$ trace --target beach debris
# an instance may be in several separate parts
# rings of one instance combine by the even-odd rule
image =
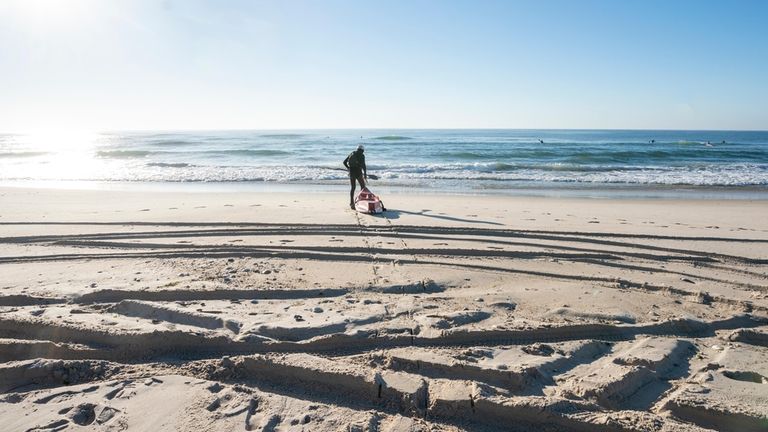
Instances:
[[[550,356],[555,353],[555,349],[551,346],[547,344],[541,343],[535,343],[521,348],[524,352],[532,355],[543,356]]]
[[[96,414],[95,411],[96,405],[92,403],[81,403],[68,412],[68,418],[74,423],[81,426],[86,426],[92,424],[96,418]]]

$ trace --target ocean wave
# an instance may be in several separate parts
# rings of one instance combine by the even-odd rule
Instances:
[[[105,135],[86,151],[57,150],[54,140],[34,148],[35,141],[13,136],[0,146],[0,180],[24,177],[44,179],[115,181],[290,182],[347,182],[347,174],[339,163],[358,142],[359,135],[369,136],[368,171],[391,183],[419,185],[492,182],[499,185],[524,181],[548,183],[609,183],[687,185],[768,185],[768,133],[684,131],[397,131],[370,130],[366,132],[242,131],[177,132],[165,134],[127,133]],[[61,152],[66,157],[53,157]],[[538,143],[539,135],[546,143]]]
[[[151,163],[147,163],[146,166],[153,167],[159,167],[180,168],[193,167],[197,165],[195,165],[187,163],[169,163],[157,162],[153,162]]]
[[[125,159],[128,158],[143,158],[157,152],[138,150],[101,150],[96,152],[96,155],[101,158]]]
[[[495,161],[493,162],[457,163],[439,164],[399,164],[391,165],[369,164],[369,170],[382,170],[394,172],[409,172],[418,173],[463,171],[491,173],[502,172],[511,172],[523,170],[558,171],[563,172],[587,172],[630,171],[638,171],[652,169],[661,169],[661,166],[655,165],[630,166],[626,165],[590,165],[558,162],[542,163],[508,163]]]
[[[292,152],[288,151],[273,149],[232,149],[228,150],[209,150],[198,152],[199,153],[209,155],[217,155],[226,156],[230,155],[241,156],[279,156],[292,154]]]
[[[585,173],[578,175],[563,175],[556,173],[531,170],[514,173],[496,174],[477,172],[442,172],[411,174],[381,174],[382,179],[446,181],[458,181],[462,182],[487,181],[517,183],[521,182],[538,183],[573,183],[596,184],[625,184],[691,186],[768,186],[768,175],[735,171],[731,172],[702,172],[650,171],[638,173],[617,172],[595,173]]]
[[[555,157],[559,155],[557,152],[549,150],[519,150],[514,152],[510,151],[501,152],[495,151],[456,151],[438,152],[435,156],[442,158],[447,158],[461,160],[486,160],[493,159],[497,160],[504,159],[529,159],[547,157]]]
[[[49,154],[48,152],[32,151],[21,151],[19,152],[0,152],[0,158],[21,158],[34,157],[43,156]]]
[[[265,156],[279,156],[292,154],[291,152],[282,150],[272,149],[223,149],[219,150],[178,151],[162,150],[101,150],[96,152],[96,155],[101,158],[123,159],[138,158],[143,158],[160,155],[161,156],[172,156],[177,155],[192,156],[196,155],[205,156],[219,156],[223,157],[230,156],[248,156],[252,157]]]
[[[382,136],[373,138],[371,138],[375,140],[390,141],[398,141],[409,140],[413,139],[411,137],[395,135],[386,135],[388,136]]]
[[[168,139],[166,140],[157,140],[149,141],[148,144],[154,146],[162,147],[169,146],[187,146],[199,144],[199,142],[186,140]]]
[[[288,133],[284,134],[263,134],[258,136],[262,138],[281,139],[288,139],[301,138],[307,136],[306,134],[295,134]]]
[[[407,167],[384,167],[368,171],[380,177],[378,185],[395,184],[416,185],[437,182],[452,182],[466,186],[479,182],[509,183],[510,187],[520,182],[543,183],[668,185],[687,186],[768,186],[768,166],[734,165],[687,168],[651,167],[638,167],[634,170],[619,169],[613,170],[569,171],[533,168],[520,168],[513,170],[480,170],[470,165],[462,168],[457,166],[444,167],[422,165]],[[198,165],[175,163],[152,162],[147,164],[124,166],[106,164],[96,169],[64,172],[54,169],[40,171],[34,178],[42,180],[178,182],[305,182],[309,183],[326,182],[337,182],[344,185],[348,181],[346,172],[335,167],[319,166],[238,166]],[[18,164],[8,164],[3,170],[2,180],[31,179],[28,170]]]

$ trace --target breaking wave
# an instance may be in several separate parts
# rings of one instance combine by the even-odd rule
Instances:
[[[0,144],[0,180],[25,179],[169,182],[274,182],[345,183],[348,177],[340,162],[361,142],[366,145],[368,171],[381,177],[378,184],[428,185],[493,183],[497,188],[524,182],[539,183],[681,185],[700,186],[768,186],[768,132],[656,131],[522,131],[482,130],[392,131],[380,130],[328,131],[279,133],[251,131],[105,134],[84,151],[68,152],[56,149],[56,141],[35,149],[18,136],[4,136]]]

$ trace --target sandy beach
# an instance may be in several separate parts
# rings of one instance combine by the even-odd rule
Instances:
[[[729,200],[544,198],[497,196],[399,194],[382,197],[390,211],[379,217],[360,214],[345,208],[346,193],[248,193],[106,191],[1,188],[0,195],[0,413],[3,431],[60,430],[253,431],[472,431],[476,430],[691,431],[713,430],[768,431],[768,201]]]

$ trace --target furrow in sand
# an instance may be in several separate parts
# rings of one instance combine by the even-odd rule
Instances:
[[[108,308],[108,311],[123,315],[141,318],[158,320],[208,329],[219,329],[228,328],[236,333],[239,332],[240,323],[218,317],[190,311],[181,310],[165,305],[150,302],[131,300],[124,300]]]
[[[169,289],[154,291],[142,290],[144,291],[132,290],[106,289],[84,294],[74,298],[70,301],[79,304],[104,303],[114,303],[126,300],[161,301],[224,300],[294,299],[313,298],[326,298],[342,296],[348,294],[349,290],[341,288],[330,288],[326,289],[227,289],[205,290],[191,290],[187,289],[175,290]]]
[[[2,257],[0,261],[10,263],[40,261],[59,261],[95,258],[144,258],[148,255],[165,258],[202,256],[235,257],[249,256],[254,257],[269,254],[283,258],[325,259],[337,256],[341,260],[359,261],[361,255],[368,256],[371,261],[383,255],[403,255],[403,249],[375,247],[364,236],[365,247],[319,246],[232,246],[188,245],[157,243],[136,243],[74,240],[57,241],[56,245],[96,248],[131,250],[141,249],[154,251],[148,252],[113,254],[68,254]],[[715,282],[726,283],[750,289],[768,290],[768,286],[728,280],[705,275],[634,264],[625,262],[626,258],[640,258],[653,261],[706,263],[714,260],[700,256],[680,255],[660,255],[634,254],[618,251],[584,250],[576,252],[530,251],[496,250],[450,248],[408,248],[408,254],[414,262],[419,256],[447,256],[461,258],[502,258],[522,260],[557,259],[583,262],[598,266],[616,267],[626,270],[646,271],[671,274]],[[750,272],[737,269],[732,270],[737,273],[750,274]]]
[[[15,295],[0,296],[0,306],[28,306],[45,305],[67,303],[66,299],[61,298],[32,296],[24,294],[13,294]]]
[[[168,372],[227,382],[254,384],[260,388],[291,397],[359,409],[373,409],[385,413],[426,418],[433,422],[471,427],[483,426],[505,431],[556,430],[621,432],[659,430],[654,425],[664,423],[669,430],[702,431],[695,427],[653,414],[633,411],[607,411],[590,402],[570,400],[557,396],[511,397],[500,393],[492,386],[460,380],[428,379],[416,374],[359,367],[353,364],[306,354],[262,355],[228,358],[205,364],[192,363]],[[0,366],[1,392],[17,388],[65,385],[136,376],[138,372],[128,366],[102,361],[35,361],[10,363]],[[73,395],[78,392],[65,390],[47,394],[35,401],[43,401]],[[78,389],[79,393],[93,391],[92,387]]]
[[[668,249],[678,255],[657,255],[645,253],[630,252],[623,249],[632,248],[632,245],[620,244],[623,250],[607,250],[581,248],[559,244],[545,244],[546,249],[570,251],[573,253],[554,254],[548,252],[552,257],[573,258],[604,258],[608,259],[631,258],[638,258],[653,261],[667,262],[671,261],[692,262],[700,264],[721,262],[720,260],[702,255],[703,253],[677,249]],[[50,242],[57,245],[104,248],[145,249],[183,249],[188,250],[192,248],[206,249],[211,247],[160,243],[134,243],[107,241],[103,239],[88,240],[80,239],[63,239]],[[363,235],[371,233],[381,237],[396,238],[404,244],[404,238],[453,241],[478,241],[485,244],[495,244],[513,246],[542,247],[542,243],[530,242],[515,242],[490,238],[444,237],[428,236],[402,233],[391,230],[381,232],[362,230],[356,234]],[[484,251],[461,249],[414,249],[414,254],[420,254],[443,255],[447,254],[469,256],[473,254],[482,254],[482,256],[500,256],[517,257],[514,251],[504,252]],[[271,246],[267,248],[226,246],[217,248],[216,251],[223,252],[261,251],[266,249],[277,250],[291,250],[296,247],[289,247]],[[755,263],[751,259],[733,256],[729,256],[729,261],[748,263]],[[339,252],[361,252],[356,248],[344,248],[336,247],[332,249]],[[167,237],[163,232],[155,235],[147,235],[140,239],[151,239]],[[527,253],[523,254],[517,253],[522,258],[537,258],[535,254]],[[325,247],[309,247],[303,246],[303,250],[325,250]],[[379,253],[388,253],[385,249],[378,248]],[[341,233],[324,232],[326,236]]]
[[[753,265],[767,264],[768,260],[720,254],[716,254],[700,251],[657,247],[612,242],[604,246],[619,246],[623,250],[607,250],[571,247],[557,244],[549,244],[543,245],[550,249],[573,251],[578,252],[582,255],[598,258],[605,256],[609,259],[614,259],[618,257],[637,258],[655,261],[668,262],[672,261],[702,263],[709,263],[726,262]],[[193,248],[204,249],[209,247],[158,243],[131,243],[96,240],[71,239],[73,240],[57,240],[49,243],[61,246],[69,246],[103,248],[144,249],[189,249]],[[405,238],[431,240],[465,241],[514,246],[542,247],[542,244],[533,242],[514,242],[484,238],[450,237],[440,237],[417,235],[395,232],[379,232],[360,230],[357,235],[366,235],[371,234],[387,238],[396,238],[401,240]],[[235,247],[227,246],[217,250],[233,253],[247,251],[254,253],[262,249],[254,247]],[[674,253],[676,255],[658,255],[645,253],[631,252],[624,249],[648,249],[657,251]],[[458,254],[452,249],[442,250],[442,254],[430,248],[423,253],[438,255],[443,254]],[[348,236],[349,233],[326,231],[321,234],[327,236]],[[579,241],[571,241],[570,238],[560,239],[548,238],[544,240],[566,242],[583,243]],[[177,236],[159,235],[142,237],[141,239],[153,239],[166,237],[177,238]],[[492,254],[492,251],[468,250],[464,253],[477,253]],[[278,245],[263,249],[280,249]],[[284,233],[273,233],[273,235],[287,235]],[[504,256],[502,252],[496,252],[496,255]],[[309,246],[301,249],[313,250]],[[212,235],[206,237],[218,237],[221,235]],[[205,237],[201,233],[198,237]],[[248,235],[239,235],[240,238]]]
[[[517,330],[455,330],[434,338],[420,337],[413,337],[413,344],[423,346],[472,346],[482,343],[512,344],[542,342],[557,342],[573,340],[598,339],[603,340],[627,340],[639,335],[647,335],[693,337],[713,336],[717,330],[748,328],[764,325],[766,319],[744,314],[720,320],[708,321],[682,318],[655,323],[624,325],[596,324],[565,325],[552,327]]]
[[[283,300],[338,297],[350,294],[352,290],[345,288],[289,289],[258,289],[254,288],[246,289],[228,289],[221,288],[213,290],[169,289],[157,290],[142,290],[102,289],[69,298],[45,297],[31,296],[24,294],[0,296],[0,306],[30,306],[69,303],[79,304],[116,303],[126,300],[149,301],[161,302],[182,301],[246,300]],[[382,285],[366,288],[364,291],[395,294],[409,293],[414,294],[443,292],[445,287],[429,280],[408,284]]]
[[[665,405],[665,409],[669,410],[676,417],[683,421],[691,422],[709,430],[748,432],[765,432],[768,428],[768,417],[736,411],[737,407],[727,407],[723,409],[717,406],[692,405],[681,403],[677,401],[670,401]]]
[[[214,250],[208,251],[203,250],[130,252],[116,253],[65,254],[5,257],[0,258],[0,264],[42,262],[73,261],[81,261],[93,259],[166,259],[189,258],[270,258],[306,260],[312,260],[326,262],[364,262],[397,263],[403,265],[423,265],[462,268],[462,269],[487,271],[545,277],[556,279],[610,282],[615,282],[616,278],[601,277],[519,269],[481,264],[464,263],[445,261],[430,261],[413,258],[399,258],[383,256],[381,254],[337,253],[331,248],[327,248],[322,252],[298,251],[236,251],[222,252]],[[742,282],[728,281],[715,278],[699,277],[703,279],[726,283],[744,288],[764,291],[768,291],[768,286]],[[639,268],[635,266],[624,266],[629,269],[648,271],[653,271],[653,268]],[[686,275],[700,277],[686,273],[664,271],[666,273]],[[601,266],[610,266],[609,262],[600,262]],[[530,259],[541,259],[540,255]],[[574,262],[580,259],[573,258]]]
[[[196,228],[227,227],[208,230],[212,232],[237,233],[245,229],[255,232],[262,232],[297,233],[302,234],[320,231],[339,230],[356,231],[360,228],[355,224],[332,224],[273,223],[261,222],[166,222],[130,221],[100,222],[96,221],[72,221],[68,222],[46,221],[2,221],[0,226],[90,226],[119,226],[126,227],[137,226],[160,227],[192,227]],[[743,238],[708,236],[688,236],[621,233],[586,231],[501,229],[462,227],[449,227],[418,225],[399,225],[398,230],[403,232],[439,234],[450,233],[459,233],[463,235],[502,236],[518,234],[580,236],[588,236],[602,238],[633,238],[663,240],[698,241],[716,241],[752,243],[768,243],[768,239]],[[49,238],[52,236],[20,236],[0,238],[0,240],[9,239]],[[152,234],[154,231],[144,232],[119,233],[129,235]],[[198,231],[196,230],[178,230],[172,232],[181,234]],[[84,235],[87,236],[96,236],[109,235],[102,233]],[[382,230],[387,228],[378,226],[370,229]]]
[[[184,237],[277,235],[300,236],[314,235],[353,236],[372,234],[384,236],[393,235],[401,238],[413,235],[431,235],[466,236],[509,238],[525,238],[535,240],[548,240],[570,243],[585,243],[668,252],[693,256],[706,260],[707,258],[751,264],[767,264],[768,260],[706,251],[684,249],[629,242],[625,239],[642,240],[661,240],[695,242],[768,243],[768,239],[754,239],[713,237],[662,236],[658,235],[588,232],[525,230],[506,230],[417,226],[399,225],[396,233],[389,232],[385,227],[362,227],[358,225],[315,225],[235,224],[229,226],[249,227],[256,226],[262,229],[232,229],[123,232],[87,234],[4,237],[0,238],[0,243],[44,243],[64,241],[132,239]],[[185,226],[198,227],[217,226],[214,224],[183,224],[177,225],[128,222],[109,224],[120,226]],[[91,225],[98,226],[104,224],[83,222],[78,225]],[[614,238],[624,241],[607,240]]]
[[[346,395],[345,402],[365,407],[374,407],[381,410],[425,417],[435,421],[464,422],[499,425],[520,429],[536,424],[540,427],[565,426],[571,430],[591,430],[622,431],[626,429],[613,427],[607,428],[569,418],[567,412],[577,409],[590,411],[596,409],[587,405],[568,401],[544,399],[516,404],[514,399],[493,399],[493,389],[484,389],[471,383],[436,380],[425,380],[422,376],[403,372],[366,370],[339,362],[305,354],[291,354],[282,357],[262,356],[247,357],[235,360],[233,367],[235,376],[242,379],[250,379],[262,383],[274,383],[277,390],[292,391],[305,397],[314,395],[341,394]],[[447,396],[453,398],[449,404],[445,403]],[[465,409],[456,409],[463,404]]]
[[[43,340],[38,340],[16,339],[5,338],[0,340],[0,362],[4,362],[37,358],[58,359],[85,359],[100,358],[101,354],[100,349],[81,345],[65,343],[59,343]]]
[[[712,295],[708,292],[702,291],[687,290],[667,285],[657,285],[645,283],[640,283],[618,278],[614,280],[616,286],[620,289],[626,289],[631,288],[653,293],[660,293],[685,298],[696,303],[707,304],[719,304],[738,307],[746,312],[757,311],[768,311],[768,306],[758,305],[749,300],[734,299],[718,295]]]
[[[655,411],[670,414],[685,421],[716,430],[754,432],[768,430],[768,363],[764,348],[749,345],[729,344],[713,359],[705,365],[700,366],[697,371],[680,383],[657,404]]]
[[[578,367],[569,373],[557,377],[558,386],[557,393],[565,397],[592,400],[609,409],[627,409],[646,410],[671,386],[667,381],[688,375],[688,360],[695,352],[694,346],[686,340],[652,337],[640,339],[634,342],[617,347],[614,354],[599,361]]]
[[[768,347],[768,327],[761,327],[763,328],[745,329],[739,329],[730,334],[728,338],[731,341],[740,342],[757,346]]]
[[[161,329],[148,332],[113,332],[108,330],[50,322],[41,320],[6,317],[0,318],[0,337],[80,344],[100,348],[93,352],[92,358],[120,360],[144,360],[170,355],[205,358],[228,354],[280,352],[357,353],[384,348],[404,347],[413,345],[425,347],[466,346],[552,342],[595,339],[602,340],[629,340],[639,335],[662,335],[684,337],[712,336],[716,330],[722,330],[753,327],[765,324],[765,320],[746,315],[741,315],[726,319],[708,322],[689,319],[681,319],[651,324],[627,325],[589,324],[515,330],[454,330],[435,337],[395,336],[378,337],[376,331],[358,331],[351,333],[340,333],[315,337],[302,341],[277,341],[255,334],[239,341],[227,335],[210,331],[190,332],[186,330]]]
[[[176,249],[207,252],[232,253],[238,253],[298,251],[347,253],[358,254],[363,253],[387,255],[399,255],[404,254],[402,248],[388,248],[372,245],[367,237],[363,237],[365,245],[360,247],[351,246],[282,246],[278,245],[260,246],[234,246],[186,245],[162,243],[136,243],[89,241],[60,241],[56,245],[98,248],[123,249]],[[475,257],[495,257],[517,259],[539,259],[546,258],[584,260],[588,259],[599,260],[622,260],[621,253],[603,251],[570,253],[566,252],[536,251],[493,250],[458,248],[408,248],[408,255]],[[697,257],[671,256],[655,256],[662,261],[698,261]]]
[[[375,362],[388,369],[410,372],[432,378],[439,378],[477,381],[493,385],[518,394],[542,394],[543,386],[551,384],[553,375],[562,373],[585,362],[591,362],[610,351],[611,343],[603,341],[587,340],[551,346],[544,344],[536,344],[524,346],[504,347],[495,349],[483,347],[465,350],[458,354],[449,350],[431,349],[412,347],[384,351],[371,355]]]

